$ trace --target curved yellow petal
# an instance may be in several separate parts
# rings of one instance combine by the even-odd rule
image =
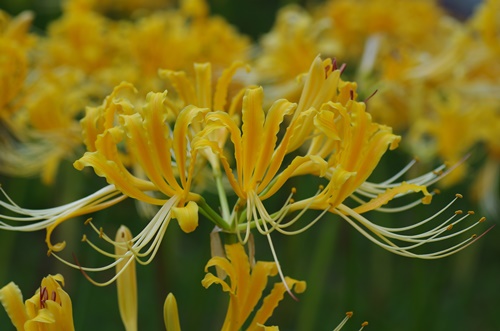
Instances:
[[[151,146],[154,144],[147,133],[147,130],[144,126],[143,120],[140,114],[137,113],[121,117],[127,134],[127,146],[128,144],[130,154],[132,154],[137,163],[140,164],[146,175],[157,188],[159,190],[168,196],[172,197],[176,193],[175,189],[181,189],[174,178],[170,178],[174,181],[168,183],[165,181],[162,175],[162,167],[161,163],[167,163],[168,165],[172,164],[166,160],[159,160],[156,154],[152,151]]]
[[[264,142],[258,147],[259,153],[253,176],[252,186],[261,181],[263,178],[271,162],[272,157],[275,150],[281,123],[284,121],[284,116],[291,114],[297,105],[286,100],[282,99],[275,102],[271,107],[267,113],[265,120],[264,128],[261,141]],[[260,189],[256,192],[259,193]]]
[[[21,292],[18,286],[15,283],[11,282],[0,289],[0,300],[12,323],[16,328],[16,330],[20,331],[24,331],[24,325],[28,318],[24,305]]]
[[[212,90],[211,86],[212,82],[212,72],[210,63],[195,63],[194,65],[196,86],[197,102],[195,106],[203,108],[212,108]]]
[[[246,191],[252,189],[252,183],[253,174],[263,143],[267,144],[269,142],[263,141],[263,129],[265,118],[264,111],[262,107],[263,101],[263,90],[261,86],[260,88],[248,89],[243,99],[242,114],[242,159],[236,159],[236,162],[242,163],[243,182],[240,183]]]
[[[185,72],[181,71],[163,70],[159,70],[159,75],[160,77],[168,79],[172,84],[179,95],[181,99],[186,106],[190,104],[195,105],[199,104],[196,98],[196,93],[193,84],[189,80]]]
[[[188,129],[190,125],[197,121],[201,122],[202,120],[201,116],[208,112],[208,108],[201,108],[191,105],[186,107],[182,110],[177,118],[173,132],[173,148],[176,162],[178,169],[178,174],[183,188],[188,190],[187,183],[188,185],[187,178],[192,178],[191,174],[187,174],[186,170],[187,162],[188,145],[189,133]],[[192,157],[190,163],[196,162]]]
[[[39,310],[37,315],[33,318],[28,321],[25,326],[26,330],[39,330],[41,326],[40,327],[40,323],[45,324],[53,324],[57,321],[54,315],[53,310],[57,307],[52,307],[52,309],[41,309]],[[47,304],[49,304],[48,301]]]
[[[247,331],[255,331],[259,330],[258,324],[264,324],[267,320],[272,314],[274,310],[278,305],[281,300],[282,300],[287,289],[284,284],[280,282],[275,284],[270,294],[264,298],[263,303],[261,307],[257,312],[254,317]],[[297,293],[301,293],[305,291],[306,287],[306,283],[303,281],[298,281],[289,277],[285,277],[288,288],[293,289]]]
[[[171,152],[172,140],[170,136],[171,132],[170,126],[166,123],[168,115],[167,102],[167,92],[162,93],[148,93],[146,105],[142,108],[144,132],[147,136],[150,149],[149,155],[156,167],[156,171],[160,173],[172,189],[164,188],[166,194],[172,197],[174,191],[180,191],[181,189],[175,177],[171,162],[166,161],[172,159]]]
[[[167,331],[181,331],[180,323],[179,319],[177,303],[175,297],[172,293],[169,293],[164,303],[163,311],[164,321],[165,327]]]
[[[202,281],[202,285],[206,288],[207,288],[214,284],[220,284],[224,292],[230,292],[232,293],[231,287],[224,281],[210,273],[207,273]]]
[[[181,228],[185,233],[189,233],[195,230],[198,225],[198,205],[193,201],[189,201],[186,206],[182,207],[173,207],[172,212],[173,218],[176,218]]]
[[[207,133],[217,129],[225,127],[229,131],[230,137],[234,147],[234,155],[236,160],[243,160],[242,136],[241,132],[238,126],[230,116],[226,113],[219,111],[208,113],[205,119],[206,121],[206,127],[205,129]],[[236,162],[236,171],[238,179],[237,183],[243,183],[243,166],[242,162]],[[226,171],[228,177],[232,176]],[[220,155],[224,155],[221,152]]]
[[[424,194],[423,203],[427,204],[431,202],[432,195],[428,192],[426,187],[424,186],[404,182],[399,186],[388,189],[383,193],[372,199],[368,202],[361,205],[352,210],[359,214],[376,209],[392,200],[396,195],[405,193],[410,191],[417,192],[421,192]]]
[[[250,67],[244,63],[239,61],[234,63],[229,67],[225,69],[222,74],[220,78],[218,79],[217,84],[215,91],[213,103],[213,111],[219,111],[217,110],[223,111],[225,107],[228,90],[229,85],[234,75],[238,69],[245,67],[247,71],[250,71]]]
[[[132,254],[129,258],[119,261],[116,267],[116,273],[120,276],[116,279],[119,312],[126,331],[132,331],[137,330],[138,307],[137,304],[137,288],[136,271],[135,258]],[[116,233],[115,240],[118,244],[115,247],[115,254],[118,256],[124,256],[129,249],[128,245],[132,245],[132,235],[129,229],[122,224]]]
[[[245,293],[245,297],[241,297],[241,288],[238,289],[238,295],[241,299],[241,304],[240,311],[239,320],[244,321],[247,319],[256,306],[262,296],[262,294],[266,287],[268,282],[268,277],[277,275],[278,269],[275,262],[268,262],[258,261],[252,269],[252,271],[248,288]]]

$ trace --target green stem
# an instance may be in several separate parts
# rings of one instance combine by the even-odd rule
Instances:
[[[200,197],[200,198],[197,202],[198,205],[200,209],[199,208],[200,213],[216,224],[216,225],[224,230],[229,231],[231,230],[231,225],[209,206],[204,198]]]
[[[229,205],[228,205],[226,193],[222,182],[222,174],[219,166],[217,164],[217,166],[213,168],[213,173],[216,184],[218,194],[220,202],[221,207],[222,217],[226,222],[227,223],[229,223],[230,217]]]
[[[315,250],[307,278],[307,282],[315,286],[308,286],[307,290],[303,298],[302,307],[298,317],[297,330],[315,330],[315,322],[322,319],[318,312],[325,311],[320,309],[322,299],[324,291],[323,284],[325,284],[328,271],[328,267],[329,263],[332,259],[334,246],[338,237],[337,232],[340,222],[330,219],[324,223],[325,228],[320,230],[319,238],[317,238]]]

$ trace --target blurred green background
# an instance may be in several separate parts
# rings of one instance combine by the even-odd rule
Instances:
[[[273,240],[285,274],[308,282],[308,290],[299,296],[301,302],[295,302],[287,295],[268,324],[280,325],[280,330],[332,330],[348,311],[353,310],[356,314],[343,330],[357,330],[363,321],[370,321],[367,330],[475,330],[492,331],[500,330],[500,244],[497,227],[469,248],[451,257],[434,261],[415,260],[394,255],[374,245],[338,217],[329,215],[307,232],[293,237],[274,235]],[[173,221],[170,225],[159,252],[151,265],[138,267],[139,296],[139,330],[163,330],[162,306],[168,292],[176,294],[183,330],[216,330],[222,325],[228,301],[228,296],[215,286],[206,290],[200,285],[204,274],[203,266],[210,257],[209,239],[212,223],[202,219],[199,227],[193,234],[185,235]],[[0,231],[0,287],[15,280],[27,299],[38,288],[41,278],[50,273],[62,272],[66,280],[65,289],[72,297],[76,330],[122,330],[114,285],[102,288],[94,287],[77,271],[64,266],[55,259],[46,256],[45,232],[21,233]],[[78,172],[67,162],[62,165],[57,181],[52,187],[43,186],[38,179],[12,179],[0,177],[1,185],[19,205],[31,208],[43,208],[69,202],[93,192],[106,183],[90,171]],[[294,1],[261,0],[243,1],[215,0],[211,2],[212,13],[221,14],[244,33],[256,38],[271,28],[278,7]],[[79,241],[83,233],[91,235],[91,229],[83,224],[85,217],[65,223],[56,235],[67,239],[68,246],[64,252],[70,261],[73,251],[83,265],[99,265],[110,262]],[[366,216],[380,224],[410,224],[431,215],[451,200],[456,192],[467,193],[467,179],[460,187],[454,187],[437,196],[430,207],[421,207],[396,215],[372,213]],[[133,201],[127,200],[118,205],[93,215],[94,222],[112,236],[120,224],[125,224],[135,233],[143,227],[145,220],[137,215]],[[58,1],[20,1],[0,1],[0,7],[15,15],[26,8],[36,12],[35,29],[42,33],[48,23],[61,13]],[[384,178],[404,166],[412,157],[395,150],[383,159],[374,178]],[[256,236],[257,256],[259,260],[272,260],[267,239]],[[462,198],[453,208],[481,212],[471,201]],[[13,330],[4,311],[0,308],[0,330]],[[305,181],[294,183],[300,190],[314,189]],[[112,277],[110,273],[96,276],[102,281]],[[499,214],[489,218],[489,224],[497,223]],[[482,225],[478,232],[486,230],[489,225]]]

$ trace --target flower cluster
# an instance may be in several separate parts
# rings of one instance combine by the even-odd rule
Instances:
[[[437,259],[457,253],[480,238],[470,230],[486,219],[450,208],[462,195],[458,194],[436,212],[409,225],[387,226],[369,211],[397,213],[431,203],[434,183],[454,184],[468,173],[464,159],[473,147],[480,144],[486,158],[475,188],[493,214],[496,207],[494,199],[499,176],[500,130],[498,41],[500,2],[489,0],[465,24],[453,20],[432,1],[373,1],[331,0],[310,11],[292,5],[279,11],[274,27],[255,45],[222,18],[209,15],[208,5],[203,0],[183,0],[179,7],[131,14],[135,1],[126,2],[116,11],[127,18],[113,20],[104,14],[110,9],[106,1],[74,0],[65,2],[62,16],[50,24],[44,37],[28,32],[33,16],[28,12],[12,18],[0,12],[0,126],[0,172],[9,176],[40,176],[44,184],[54,183],[60,162],[70,160],[79,172],[89,168],[108,183],[93,193],[61,206],[34,210],[18,205],[2,187],[0,229],[12,231],[46,231],[47,254],[80,271],[95,285],[106,285],[117,281],[120,312],[127,330],[135,330],[137,322],[135,263],[151,264],[173,219],[186,234],[196,230],[200,222],[212,222],[214,255],[205,268],[217,266],[218,276],[208,273],[202,283],[206,287],[218,283],[231,299],[222,330],[261,329],[285,293],[305,291],[305,284],[285,276],[273,238],[275,234],[298,235],[318,223],[328,214],[346,222],[372,242],[395,254],[420,259]],[[17,328],[29,330],[29,321],[72,324],[71,302],[59,285],[63,276],[53,276],[42,282],[36,312],[13,313],[15,284],[3,288],[0,298]],[[64,257],[65,241],[54,242],[54,233],[61,223],[87,216],[86,224],[99,235],[98,243],[83,233],[82,241],[112,261],[101,267],[88,266]],[[127,199],[135,200],[138,211],[147,221],[135,237],[123,226],[113,240],[91,217]],[[379,182],[370,179],[385,154],[401,144],[428,163],[448,161],[421,175],[407,176],[416,160]],[[267,240],[274,262],[253,262],[245,253],[244,244],[253,250],[252,234],[260,234]],[[175,299],[169,295],[164,306],[167,329],[180,330]],[[281,279],[252,318],[248,319],[266,287],[267,277],[279,274]],[[91,273],[115,269],[115,276],[104,282],[95,281]],[[443,47],[441,38],[430,40],[429,35],[446,36],[449,44]],[[207,202],[214,191],[218,202]],[[149,1],[150,8],[159,8],[157,1]],[[238,244],[223,246],[221,240]],[[307,187],[295,186],[299,183],[311,183]]]

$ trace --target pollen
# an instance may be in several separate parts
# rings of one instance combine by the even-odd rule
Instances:
[[[475,213],[475,212],[471,210],[471,211],[466,212],[470,215],[474,215]]]
[[[481,217],[478,221],[478,223],[482,223],[482,222],[486,221],[486,217],[482,216],[484,217]]]
[[[346,311],[346,315],[349,319],[350,318],[353,316],[353,312],[351,311],[347,312]]]
[[[455,195],[455,197],[460,199],[463,198],[463,195],[458,193]]]
[[[455,215],[459,215],[463,214],[463,211],[461,210],[456,210],[455,213]]]

